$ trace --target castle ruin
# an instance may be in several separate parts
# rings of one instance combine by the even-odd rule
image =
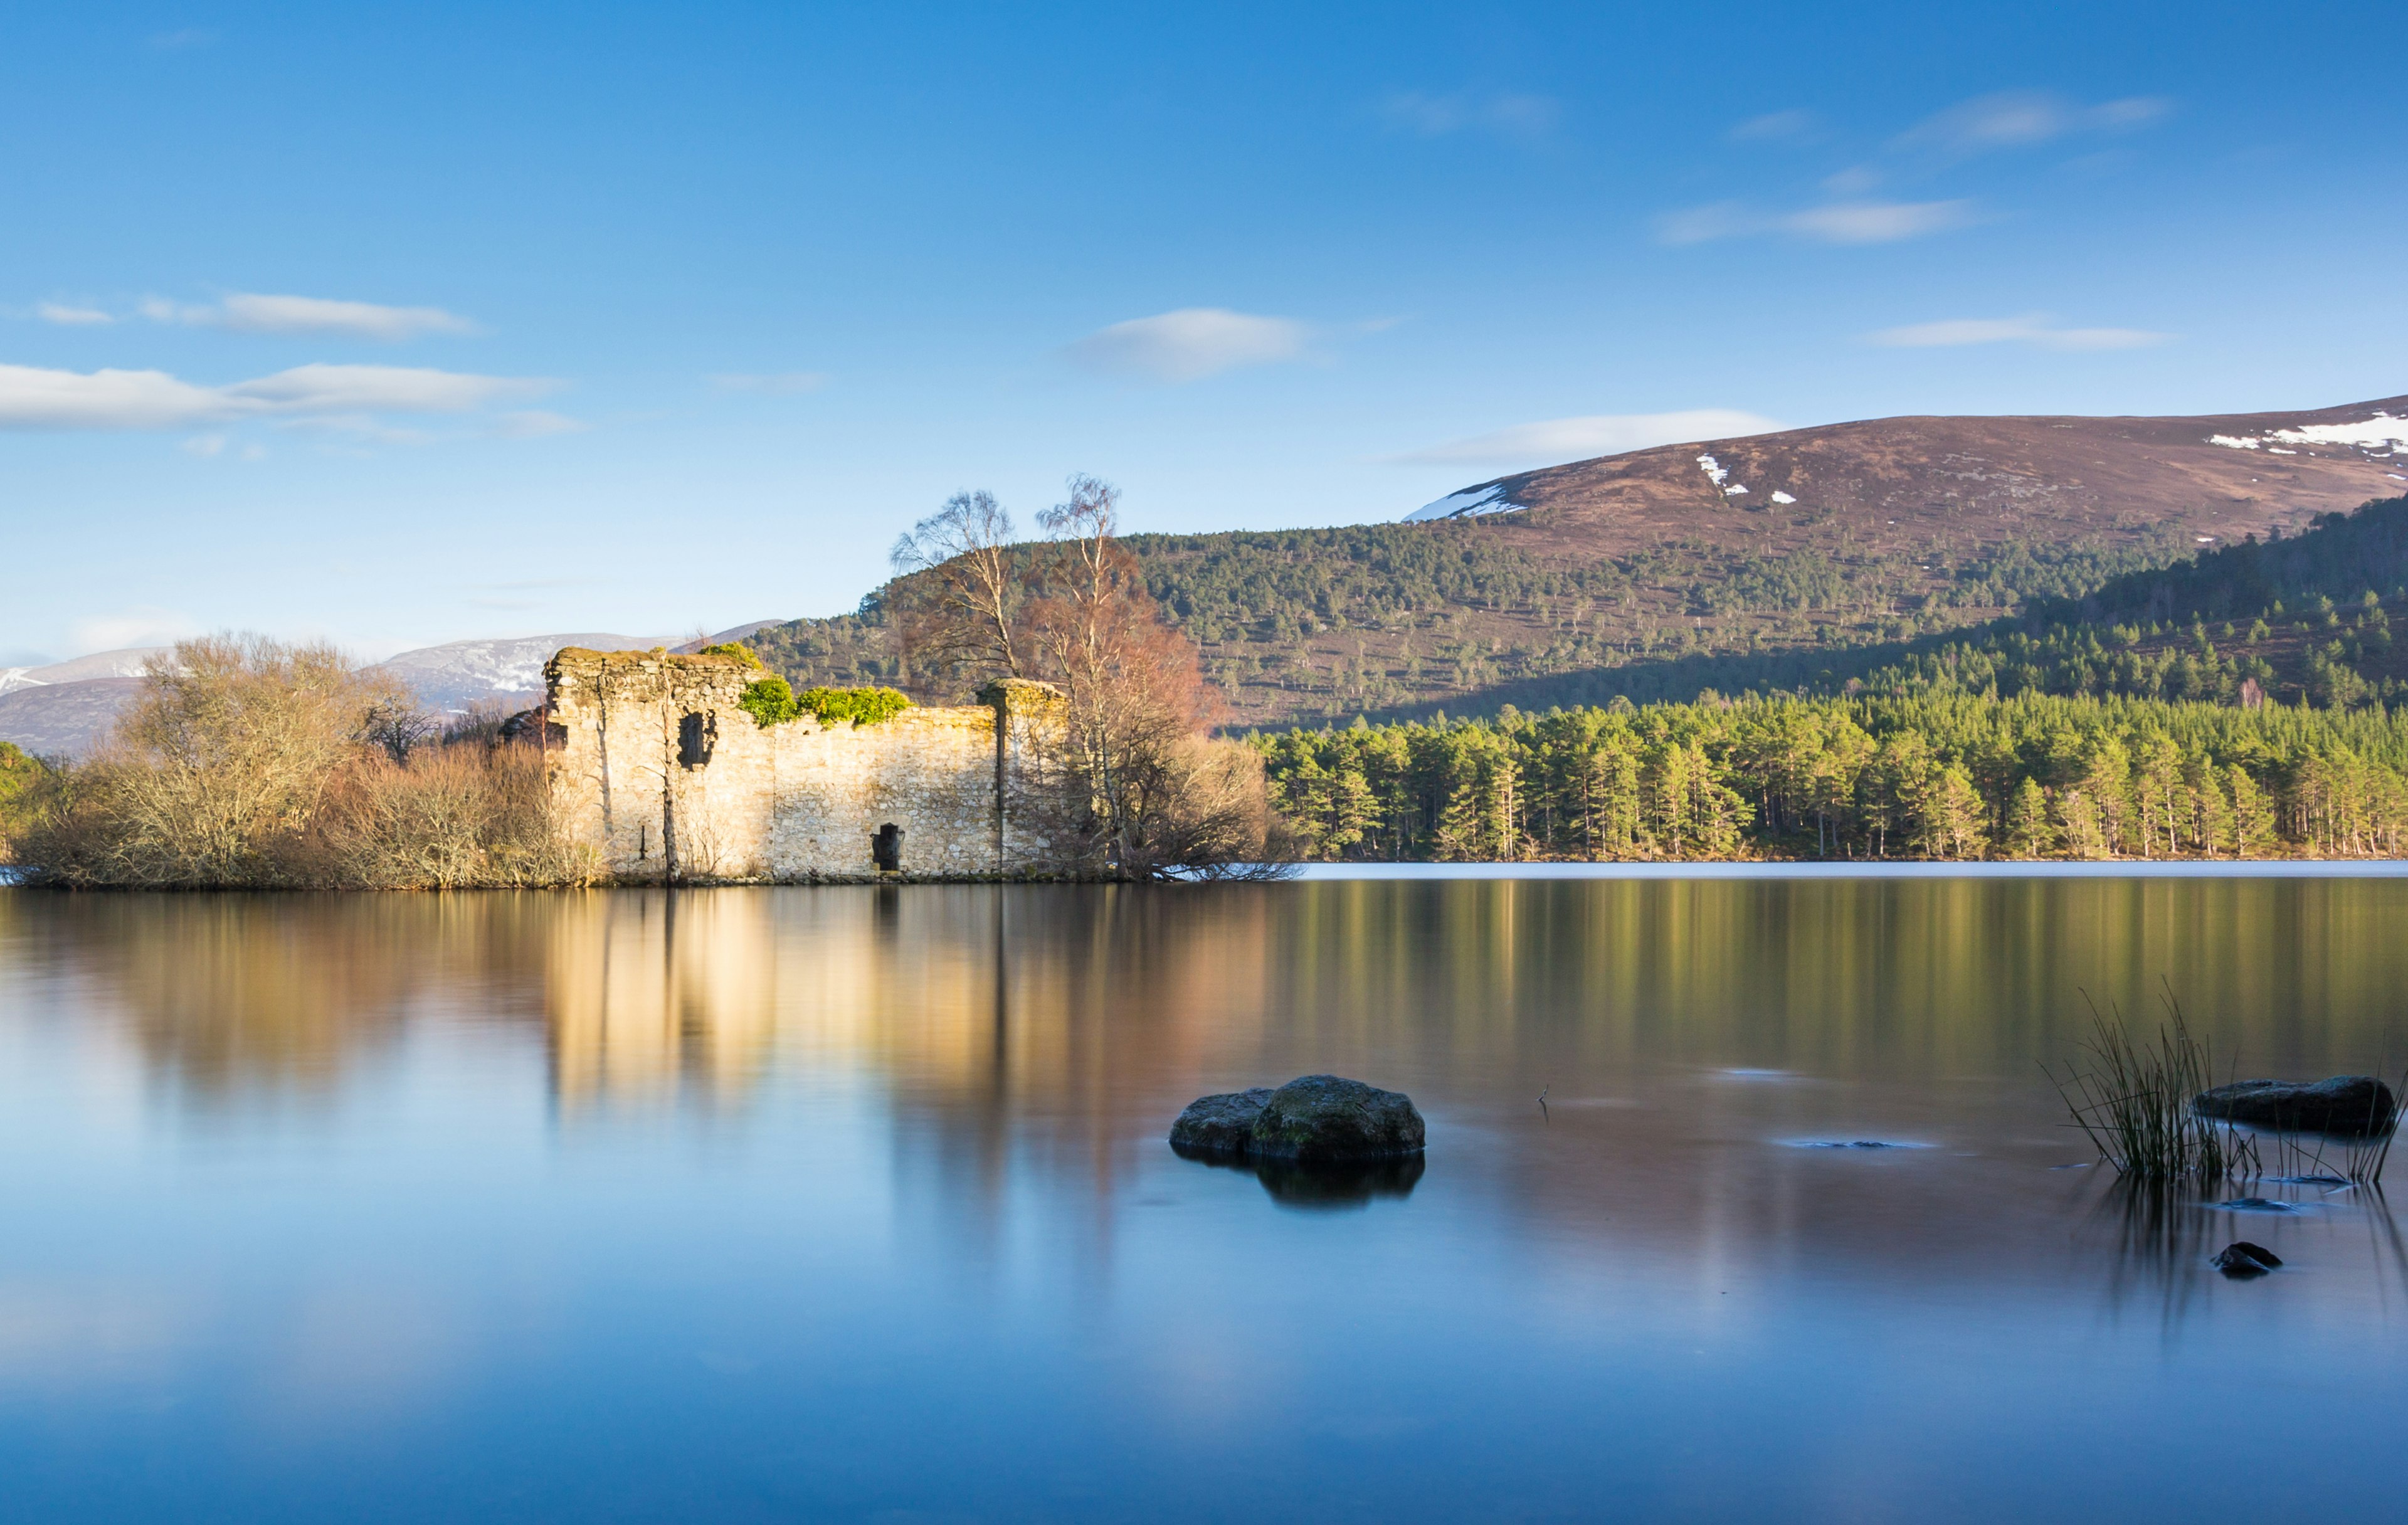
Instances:
[[[989,684],[977,706],[911,708],[878,724],[824,723],[810,714],[764,728],[739,702],[761,669],[734,655],[567,649],[547,663],[546,757],[554,817],[571,841],[594,845],[611,878],[622,883],[737,882],[855,882],[887,879],[979,880],[1042,875],[1054,860],[1038,801],[1039,746],[1060,724],[1061,695],[1048,684],[1014,680]]]

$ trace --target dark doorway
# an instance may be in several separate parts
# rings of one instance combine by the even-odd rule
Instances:
[[[882,826],[871,837],[871,854],[875,867],[882,872],[896,872],[900,870],[900,855],[904,833],[902,828],[891,822]]]

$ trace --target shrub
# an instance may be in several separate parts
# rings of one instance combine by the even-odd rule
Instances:
[[[910,698],[890,687],[810,688],[796,696],[785,679],[773,674],[748,684],[738,703],[764,729],[810,713],[825,725],[847,720],[862,727],[881,723],[912,706]]]
[[[433,729],[392,679],[355,672],[330,646],[287,646],[259,638],[213,637],[183,643],[145,669],[144,686],[102,750],[86,763],[50,770],[39,779],[9,852],[34,882],[76,886],[159,887],[450,887],[586,882],[595,876],[589,855],[565,847],[552,830],[541,753],[471,740],[450,745],[401,741]]]
[[[806,690],[796,698],[799,707],[827,724],[845,719],[861,726],[882,723],[911,707],[912,701],[903,693],[888,686],[840,688],[816,687]]]

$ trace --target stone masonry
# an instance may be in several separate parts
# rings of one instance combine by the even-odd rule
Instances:
[[[592,843],[618,882],[850,882],[885,878],[969,880],[1042,875],[1052,862],[1032,788],[1042,739],[1059,724],[1060,693],[1045,684],[1012,680],[988,686],[977,706],[910,709],[879,725],[824,724],[809,715],[765,729],[738,704],[743,691],[762,671],[733,656],[565,649],[546,666],[548,775],[554,809],[570,840]],[[881,846],[891,851],[895,870],[881,870]]]

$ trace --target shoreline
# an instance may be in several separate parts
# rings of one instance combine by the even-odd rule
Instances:
[[[2408,859],[2261,859],[2233,860],[2138,859],[2127,860],[1746,862],[1317,863],[1297,865],[1293,882],[1449,880],[1570,880],[2010,879],[2086,879],[2408,878]]]

